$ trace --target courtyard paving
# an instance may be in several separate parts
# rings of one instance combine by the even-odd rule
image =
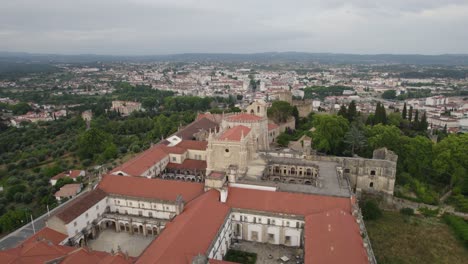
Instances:
[[[238,250],[246,252],[257,253],[257,259],[256,264],[286,263],[303,263],[303,250],[298,248],[288,247],[280,245],[275,245],[263,243],[259,243],[247,241],[239,241],[238,243],[234,243],[231,245],[231,249]],[[284,256],[288,257],[290,260],[286,262],[279,260]],[[295,257],[299,255],[299,258]]]
[[[107,230],[102,231],[99,236],[95,239],[88,242],[89,247],[94,250],[101,251],[110,252],[112,251],[117,252],[119,245],[122,252],[126,253],[130,256],[135,257],[139,256],[143,251],[155,238],[154,236],[148,236],[146,237],[142,235],[131,235],[126,232],[116,232],[110,229],[105,229]]]

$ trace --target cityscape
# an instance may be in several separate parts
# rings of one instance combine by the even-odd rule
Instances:
[[[356,1],[322,4],[315,1],[292,3],[253,1],[240,20],[237,13],[244,9],[228,0],[224,3],[182,1],[175,4],[163,1],[123,1],[79,4],[48,0],[41,5],[25,0],[30,6],[3,2],[5,29],[0,32],[7,40],[0,44],[0,263],[159,263],[167,264],[292,263],[468,263],[468,59],[465,34],[453,35],[446,27],[458,28],[465,20],[466,3],[380,2],[373,4]],[[418,33],[433,26],[437,40]],[[387,34],[377,41],[376,27]],[[310,42],[311,35],[321,38],[321,43]],[[24,18],[28,23],[18,22],[11,14]],[[363,24],[370,35],[363,41]],[[135,44],[122,39],[122,35],[132,38]],[[167,19],[166,24],[147,25]],[[315,21],[314,28],[303,25]],[[344,41],[350,32],[356,35]]]

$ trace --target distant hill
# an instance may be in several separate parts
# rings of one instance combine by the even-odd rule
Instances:
[[[404,55],[382,54],[370,55],[348,54],[322,53],[288,52],[272,52],[245,54],[215,53],[190,53],[167,55],[127,56],[97,55],[90,54],[78,55],[43,54],[21,53],[0,52],[0,62],[43,63],[86,63],[99,61],[104,62],[115,62],[119,61],[140,62],[162,61],[177,62],[237,62],[280,63],[300,62],[301,63],[310,63],[314,62],[326,64],[404,64],[427,65],[459,65],[468,66],[468,54],[416,55]]]

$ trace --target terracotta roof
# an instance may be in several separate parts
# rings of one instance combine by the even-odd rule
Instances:
[[[262,117],[251,114],[243,113],[239,114],[235,114],[231,116],[226,117],[226,120],[231,121],[257,121],[262,119]]]
[[[111,173],[121,171],[133,176],[140,176],[152,166],[157,163],[163,159],[168,155],[163,149],[164,145],[155,145],[132,159],[117,167],[112,170]]]
[[[271,130],[277,129],[279,126],[273,123],[268,123],[268,128],[269,132]]]
[[[201,183],[196,183],[176,181],[157,179],[151,179],[136,177],[132,177],[109,175],[105,175],[99,184],[98,188],[110,194],[127,195],[125,196],[148,198],[170,201],[175,201],[178,195],[182,195],[185,202],[189,201],[202,194],[204,190],[204,185]]]
[[[0,251],[0,263],[5,264],[15,263],[34,264],[45,263],[48,261],[59,258],[74,250],[75,249],[71,247],[61,246],[55,245],[49,242],[45,241],[32,241],[31,243],[23,244],[15,248],[9,249],[4,251]]]
[[[216,128],[218,128],[218,124],[215,122],[205,117],[204,117],[193,122],[184,128],[174,134],[178,136],[184,140],[192,140],[194,136],[194,134],[198,133],[200,130],[204,130],[209,131],[210,129],[213,130]]]
[[[22,244],[26,244],[31,242],[43,240],[52,242],[54,244],[58,244],[64,240],[68,237],[67,235],[56,231],[50,228],[46,227],[45,227],[23,242]]]
[[[177,169],[181,169],[202,170],[206,170],[207,166],[207,165],[206,161],[202,160],[185,159],[182,164],[174,163],[168,163],[166,167],[166,168]]]
[[[224,172],[220,172],[215,171],[211,172],[208,176],[209,178],[220,179],[225,176],[225,173]]]
[[[81,188],[81,184],[66,184],[60,188],[60,190],[55,193],[55,197],[68,197],[73,196],[77,194]]]
[[[230,210],[228,206],[219,201],[219,191],[212,189],[189,203],[185,207],[183,213],[179,215],[171,222],[166,225],[164,230],[154,242],[147,247],[136,263],[160,263],[183,264],[190,263],[191,259],[199,253],[205,254],[225,220],[226,216]]]
[[[64,177],[69,177],[73,179],[77,178],[81,173],[83,171],[79,170],[73,170],[69,171],[66,171],[58,174],[52,177],[51,179],[53,179],[57,180]]]
[[[230,187],[227,202],[228,205],[234,208],[247,209],[260,211],[299,215],[305,216],[310,214],[317,213],[339,208],[347,212],[351,212],[351,202],[349,198],[345,198],[297,193],[281,192],[268,191]]]
[[[175,146],[180,147],[184,149],[195,150],[206,150],[208,142],[206,141],[185,140],[184,140],[183,140],[178,144]]]
[[[179,145],[174,146],[158,145],[157,147],[161,149],[167,153],[168,154],[184,154],[187,150],[178,146]]]
[[[107,194],[101,190],[97,189],[89,192],[82,195],[69,203],[58,211],[55,215],[56,216],[67,224],[69,223],[83,213],[107,196]],[[129,178],[131,177],[126,177]]]
[[[330,211],[310,215],[306,217],[306,221],[304,234],[305,238],[305,263],[341,263],[358,264],[369,263],[366,251],[363,245],[363,242],[358,225],[355,218],[347,212],[340,209],[335,209]]]
[[[245,126],[239,125],[238,125],[224,131],[219,138],[219,140],[225,140],[236,141],[240,141],[243,134],[244,137],[247,136],[251,129]]]

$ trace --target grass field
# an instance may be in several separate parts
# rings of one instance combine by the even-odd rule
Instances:
[[[244,264],[256,264],[257,254],[254,253],[241,251],[229,249],[224,259],[227,261],[229,261]]]
[[[384,212],[383,217],[375,221],[367,221],[366,225],[375,255],[379,264],[428,263],[434,264],[439,263],[468,263],[468,249],[458,240],[450,229],[441,219],[435,218],[426,218],[415,216],[408,217],[396,212]]]

